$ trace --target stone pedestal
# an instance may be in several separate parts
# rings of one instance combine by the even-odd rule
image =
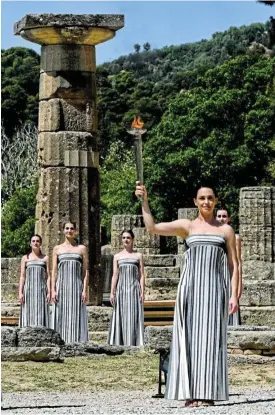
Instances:
[[[43,237],[43,250],[51,256],[53,247],[63,241],[62,223],[69,219],[76,222],[79,230],[79,242],[85,244],[88,250],[89,288],[89,304],[100,304],[102,300],[102,291],[99,268],[100,256],[99,199],[99,158],[97,142],[96,75],[95,45],[111,39],[117,30],[124,26],[124,18],[120,15],[65,15],[42,14],[40,15],[27,15],[14,25],[14,33],[30,41],[42,45],[40,70],[38,142],[38,160],[41,168],[36,210],[36,232]]]

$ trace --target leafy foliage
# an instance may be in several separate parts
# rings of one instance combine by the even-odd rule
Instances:
[[[39,72],[40,56],[33,50],[21,47],[16,47],[1,51],[1,58],[2,62],[1,71],[2,93],[2,117],[5,130],[8,136],[12,136],[16,129],[26,123],[37,124],[38,116],[38,100],[39,78]]]
[[[33,183],[33,185],[27,188],[21,189],[22,188],[17,188],[9,200],[3,205],[2,220],[2,256],[7,258],[25,255],[29,248],[29,238],[34,234],[35,218],[34,220],[35,212],[35,205],[37,189],[37,183]]]
[[[235,225],[237,227],[238,196],[240,187],[272,184],[274,176],[272,178],[274,154],[272,150],[274,143],[275,119],[274,81],[275,71],[275,60],[254,54],[241,56],[205,73],[205,76],[198,77],[196,86],[177,95],[170,103],[169,108],[158,125],[151,133],[145,149],[146,159],[150,161],[146,166],[148,190],[154,196],[152,204],[158,218],[176,218],[176,209],[191,206],[195,188],[205,184],[215,187],[222,202],[231,208]]]

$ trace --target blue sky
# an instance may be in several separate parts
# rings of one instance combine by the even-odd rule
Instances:
[[[51,13],[92,14],[100,13],[111,14],[125,14],[125,27],[118,31],[115,38],[105,43],[98,45],[96,55],[98,64],[115,59],[122,55],[133,52],[133,46],[136,42],[142,45],[146,42],[150,43],[152,48],[160,48],[168,45],[178,45],[184,43],[197,41],[210,38],[213,33],[225,30],[232,26],[248,25],[254,22],[264,22],[268,20],[270,15],[275,14],[275,7],[271,8],[255,1],[174,1],[145,1],[85,1],[81,2],[71,1],[1,1],[2,10],[1,25],[1,48],[5,49],[15,46],[24,46],[35,50],[40,54],[40,46],[13,35],[13,24],[28,13]]]

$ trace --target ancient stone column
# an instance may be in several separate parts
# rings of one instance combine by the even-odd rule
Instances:
[[[239,214],[240,226],[240,234],[242,241],[242,254],[244,278],[257,279],[275,279],[274,271],[275,253],[275,188],[269,187],[247,187],[240,190],[240,210]]]
[[[101,291],[99,267],[100,257],[99,189],[99,157],[97,141],[96,76],[95,45],[113,38],[117,30],[123,27],[125,18],[121,15],[65,15],[42,14],[40,15],[27,15],[15,24],[14,33],[30,41],[42,45],[41,54],[39,100],[39,115],[38,160],[41,168],[36,210],[36,231],[43,237],[43,250],[51,256],[53,247],[63,241],[62,223],[69,218],[77,223],[79,234],[79,242],[85,244],[88,248],[89,274],[89,304],[101,304]]]

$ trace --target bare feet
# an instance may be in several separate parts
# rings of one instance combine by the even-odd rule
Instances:
[[[184,407],[197,407],[199,406],[199,402],[195,400],[187,400],[185,403]]]
[[[199,408],[201,406],[206,407],[210,406],[214,406],[214,401],[212,400],[201,400],[203,401],[199,401],[198,404]]]

